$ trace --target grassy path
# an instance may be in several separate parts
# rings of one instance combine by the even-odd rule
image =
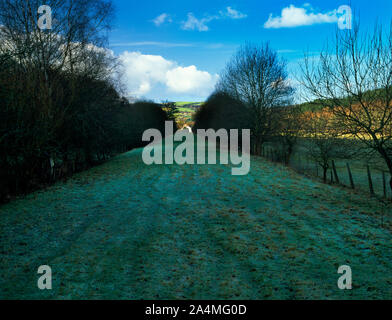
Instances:
[[[77,175],[68,181],[0,207],[0,298],[93,299],[110,298],[119,299],[213,299],[313,299],[392,298],[392,254],[391,225],[380,226],[380,207],[376,201],[306,179],[284,168],[253,158],[251,173],[246,176],[231,176],[229,166],[214,165],[196,166],[145,166],[141,160],[141,149],[117,157],[103,165]],[[50,264],[53,274],[53,290],[40,291],[36,286],[38,265]],[[337,288],[338,267],[344,264],[350,265],[353,273],[353,291],[342,291]]]

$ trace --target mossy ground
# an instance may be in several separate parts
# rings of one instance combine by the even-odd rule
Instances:
[[[76,175],[72,179],[0,207],[0,298],[5,299],[352,299],[392,299],[392,253],[391,226],[387,217],[381,227],[381,207],[378,201],[351,193],[347,190],[322,184],[305,178],[283,167],[271,164],[259,158],[252,158],[251,171],[248,176],[231,176],[231,166],[217,165],[182,166],[174,165],[147,166],[142,162],[140,149],[119,156],[100,166]],[[353,290],[345,291],[337,289],[338,267],[345,264],[350,265],[353,273]],[[53,289],[41,291],[37,287],[37,270],[40,265],[50,265],[53,273]],[[385,214],[391,216],[390,206]]]

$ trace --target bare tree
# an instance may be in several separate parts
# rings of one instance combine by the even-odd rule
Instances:
[[[283,150],[285,164],[289,165],[291,156],[293,154],[295,146],[301,133],[304,128],[303,114],[300,105],[295,105],[291,106],[280,108],[279,112],[278,133]]]
[[[0,0],[0,114],[0,162],[6,169],[5,163],[16,171],[10,175],[16,181],[24,181],[23,177],[32,177],[34,172],[39,172],[44,165],[52,162],[52,158],[56,158],[56,153],[69,154],[59,146],[68,137],[63,125],[74,122],[69,119],[85,116],[84,123],[94,127],[93,121],[87,121],[87,115],[93,115],[87,100],[88,95],[81,96],[82,86],[92,83],[98,87],[97,83],[110,77],[113,59],[105,48],[108,31],[111,23],[113,12],[111,0],[49,0],[44,2],[37,0]],[[42,30],[38,22],[42,14],[38,10],[43,3],[51,8],[52,20],[51,29]],[[81,112],[81,108],[88,108],[88,112]],[[97,93],[90,90],[91,96]],[[114,96],[107,94],[108,99]],[[71,144],[64,143],[67,147]]]
[[[328,47],[322,52],[317,60],[306,57],[305,62],[302,67],[303,73],[302,83],[312,97],[318,99],[319,104],[330,109],[336,118],[336,125],[345,136],[359,140],[369,151],[377,153],[382,157],[392,176],[392,35],[391,28],[385,33],[380,26],[376,26],[373,32],[365,34],[360,32],[358,24],[351,30],[337,31],[332,50]],[[390,184],[392,189],[392,178]]]
[[[94,51],[99,52],[96,48],[104,47],[107,37],[106,33],[110,28],[113,11],[112,1],[106,0],[49,0],[44,3],[51,8],[52,22],[51,29],[41,30],[38,24],[40,16],[38,10],[43,3],[38,0],[0,0],[0,15],[2,50],[8,52],[17,59],[18,64],[28,67],[34,67],[45,71],[49,68],[61,70],[67,69],[72,70],[75,65],[85,60],[86,52]]]
[[[253,141],[252,146],[254,153],[260,154],[263,143],[270,137],[276,133],[277,123],[277,115],[275,108],[289,104],[293,90],[287,80],[286,63],[278,57],[277,53],[270,48],[268,44],[264,44],[259,46],[248,44],[241,47],[226,67],[217,86],[217,91],[225,92],[245,104],[252,111],[252,125],[251,129]]]
[[[323,172],[323,181],[327,182],[327,173],[332,161],[338,159],[346,159],[351,156],[351,152],[347,142],[347,140],[342,139],[334,118],[332,114],[324,110],[325,111],[311,111],[304,113],[303,130],[303,134],[305,138],[304,146],[307,151],[307,153],[314,162],[322,168]]]
[[[106,32],[110,29],[111,21],[113,17],[113,6],[111,0],[49,0],[45,2],[46,7],[50,7],[52,20],[51,29],[41,30],[39,24],[41,1],[37,0],[0,0],[0,55],[12,57],[15,68],[15,74],[22,73],[28,77],[31,85],[25,89],[36,91],[44,113],[50,118],[60,120],[63,115],[59,114],[49,114],[53,108],[58,92],[62,90],[61,75],[67,73],[72,81],[75,87],[77,76],[88,76],[93,79],[106,80],[110,78],[113,71],[117,66],[116,59],[104,48],[108,38]],[[68,106],[73,102],[74,90],[68,95],[67,104],[63,104],[60,113],[66,112]]]

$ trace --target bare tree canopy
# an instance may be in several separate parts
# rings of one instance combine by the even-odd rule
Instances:
[[[38,10],[43,2],[36,0],[0,0],[0,23],[1,27],[0,34],[1,43],[0,50],[11,55],[18,63],[26,68],[33,67],[42,70],[54,69],[75,71],[75,69],[86,72],[86,66],[91,71],[98,73],[95,69],[103,64],[98,64],[106,54],[102,49],[107,41],[107,32],[110,28],[113,12],[112,2],[107,0],[49,0],[44,3],[50,8],[53,19],[50,30],[40,30],[38,23],[40,16]]]
[[[217,86],[217,91],[225,92],[243,103],[252,110],[253,117],[252,132],[254,144],[253,149],[256,154],[260,154],[262,145],[268,137],[274,134],[276,122],[274,118],[276,116],[275,107],[284,106],[290,104],[293,90],[288,81],[288,77],[286,69],[286,62],[280,59],[275,51],[273,51],[266,42],[266,44],[258,45],[247,44],[241,47],[226,67]]]
[[[384,160],[392,175],[392,30],[385,31],[377,25],[372,33],[361,33],[358,24],[351,30],[337,31],[333,46],[325,49],[317,60],[306,57],[305,62],[302,67],[303,73],[302,83],[312,97],[317,99],[319,104],[330,109],[336,118],[336,124],[342,135],[358,139],[370,150],[379,154]]]

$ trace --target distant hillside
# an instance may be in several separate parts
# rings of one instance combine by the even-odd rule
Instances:
[[[184,125],[193,126],[193,115],[197,110],[204,102],[176,102],[176,106],[177,106],[180,112],[177,116],[176,118],[178,118],[176,120],[180,127]]]
[[[200,107],[204,102],[176,102],[176,106],[178,107],[185,108],[189,108],[196,109]]]
[[[312,101],[302,103],[298,105],[303,112],[312,111],[319,111],[325,109],[327,105],[334,105],[333,100],[324,99],[324,100],[317,99]],[[366,101],[371,101],[373,102],[377,100],[381,101],[386,98],[385,94],[385,90],[381,89],[377,89],[368,91],[362,93],[362,99]],[[352,105],[359,104],[358,98],[355,96],[342,97],[341,100],[344,103],[350,104]]]

